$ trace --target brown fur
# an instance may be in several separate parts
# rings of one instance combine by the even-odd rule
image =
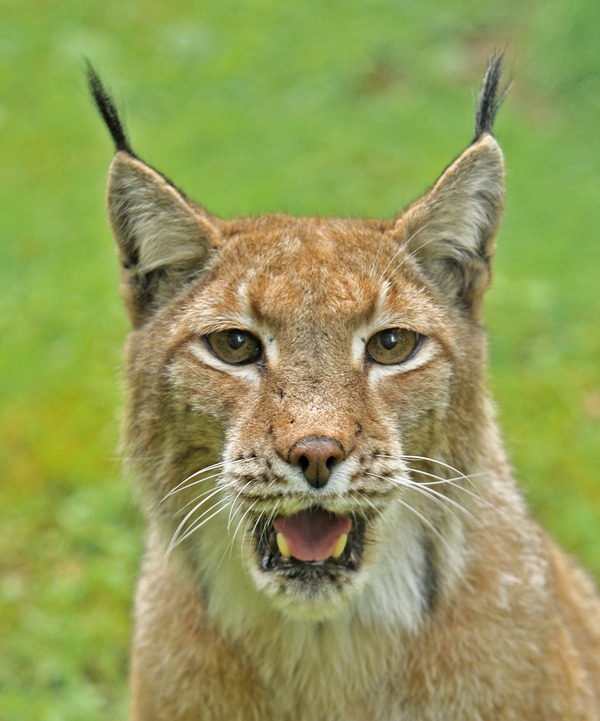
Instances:
[[[132,721],[555,721],[600,719],[600,603],[591,583],[532,521],[507,463],[486,389],[486,343],[480,320],[482,295],[489,284],[494,242],[504,198],[502,154],[487,130],[444,173],[434,187],[396,219],[381,221],[266,216],[229,222],[213,217],[125,148],[117,152],[110,172],[109,209],[123,267],[123,289],[133,324],[127,347],[128,402],[123,445],[149,523],[148,544],[136,601],[136,627],[132,661]],[[305,580],[261,568],[255,527],[313,505],[366,519],[360,567]],[[345,455],[322,488],[314,488],[288,459],[297,440],[315,437],[336,438]],[[247,330],[260,339],[264,352],[262,362],[232,367],[214,357],[203,339],[212,332],[233,328]],[[387,367],[367,360],[365,345],[380,330],[401,327],[418,332],[425,339],[413,358]]]

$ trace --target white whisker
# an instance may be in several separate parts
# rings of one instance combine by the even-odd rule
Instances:
[[[453,551],[452,550],[449,544],[431,522],[427,518],[408,503],[399,497],[395,499],[402,505],[415,514],[436,536],[446,547],[449,552]]]
[[[194,505],[194,507],[190,510],[179,524],[173,535],[167,550],[166,556],[168,557],[171,551],[179,542],[178,540],[184,527],[189,520],[191,518],[198,512],[203,505],[221,492],[221,488],[213,488],[211,494]],[[212,504],[203,514],[215,507]],[[221,501],[217,501],[219,504]]]
[[[444,503],[449,504],[461,512],[476,525],[483,530],[486,530],[484,526],[478,518],[465,507],[445,494],[428,486],[424,488],[424,485],[411,479],[402,478],[402,481],[405,483],[411,488],[431,498],[431,500],[437,500],[444,508]]]
[[[174,537],[172,540],[169,548],[179,545],[198,530],[210,520],[220,513],[225,510],[225,509],[229,503],[229,498],[223,498],[202,513],[193,523],[187,531],[178,538]]]
[[[368,504],[375,512],[377,515],[382,516],[384,512],[374,504],[363,491],[358,490],[358,493],[362,500]],[[356,520],[355,516],[355,512],[356,511],[352,510],[352,515],[354,520]],[[366,475],[375,475],[370,473]],[[379,478],[381,476],[376,476]]]
[[[462,479],[471,485],[477,494],[480,494],[479,489],[471,479],[473,477],[487,475],[487,471],[484,471],[468,475],[464,474],[462,471],[443,461],[437,459],[424,456],[400,454],[399,460],[404,461],[418,460],[427,462],[438,465],[447,469],[458,476],[458,479],[451,479],[454,480],[458,480]],[[378,454],[378,457],[397,460],[396,456],[382,454]],[[431,476],[440,480],[444,477],[433,475]],[[411,468],[410,471],[415,471],[416,469]]]
[[[444,505],[441,500],[433,495],[430,495],[430,489],[420,488],[419,484],[404,477],[398,476],[392,478],[372,473],[368,473],[369,476],[393,483],[394,485],[408,489],[412,489],[431,500],[444,510],[448,510]],[[438,494],[444,497],[443,494]]]
[[[226,491],[236,484],[232,481],[231,482],[217,486],[213,486],[199,494],[182,506],[176,511],[175,516],[179,516],[191,505],[198,502],[199,500],[208,495],[211,497],[218,493],[222,491]]]
[[[229,531],[232,521],[233,512],[235,507],[235,504],[238,500],[246,488],[255,481],[252,479],[246,483],[238,492],[232,502],[232,506],[228,518],[227,527],[227,531]]]
[[[219,561],[217,568],[220,569],[227,555],[229,555],[229,559],[231,559],[236,537],[239,529],[244,520],[256,505],[259,501],[258,499],[246,509],[238,522],[233,534],[230,538],[228,543]],[[227,529],[229,530],[232,521],[232,517],[238,510],[230,511]],[[232,508],[233,510],[233,503]]]
[[[242,524],[248,516],[252,511],[255,506],[259,503],[258,499],[244,511],[237,525],[231,538],[225,553],[229,550],[230,557],[233,550],[235,539],[240,528]]]
[[[196,485],[220,476],[224,468],[252,461],[253,459],[247,458],[231,461],[222,461],[203,468],[193,473],[178,484],[165,495],[158,505],[162,503],[167,499],[173,495]],[[218,473],[214,473],[207,477],[198,479],[198,477],[213,470],[218,470]],[[192,481],[191,484],[187,482]]]
[[[419,481],[420,485],[429,487],[436,485],[449,485],[466,494],[489,505],[489,503],[480,492],[476,493],[465,488],[457,482],[466,478],[462,475],[449,478],[445,478],[441,476],[409,466],[408,470],[412,473],[436,479],[432,481]],[[485,472],[471,474],[467,477],[468,481],[477,476],[487,475]]]
[[[382,283],[386,273],[390,266],[402,251],[405,251],[408,243],[412,240],[431,223],[426,223],[415,230],[415,232],[401,244],[396,252],[388,262],[384,269],[379,275],[379,279]],[[396,270],[409,258],[414,255],[415,252],[426,245],[431,241],[426,242],[413,251],[407,254],[407,257],[403,258],[396,268]]]

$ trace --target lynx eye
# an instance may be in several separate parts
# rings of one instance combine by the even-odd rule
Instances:
[[[204,336],[209,347],[218,358],[227,363],[235,365],[239,365],[252,363],[258,360],[261,356],[262,348],[259,340],[253,335],[246,331],[238,329],[231,329],[229,330],[217,331]]]
[[[371,360],[379,364],[390,365],[402,363],[406,361],[414,354],[418,347],[420,342],[421,336],[417,333],[413,331],[401,328],[391,328],[379,332],[371,337],[366,346],[367,353]]]

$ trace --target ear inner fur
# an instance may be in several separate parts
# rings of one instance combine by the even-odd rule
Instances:
[[[127,295],[130,309],[138,320],[162,304],[203,268],[219,237],[219,231],[215,218],[211,219],[196,206],[190,204],[184,196],[158,173],[135,157],[121,151],[115,155],[110,171],[107,197],[111,224],[119,248],[124,278],[124,291]]]
[[[499,146],[491,135],[485,134],[452,163],[428,192],[405,211],[398,220],[395,233],[400,242],[404,243],[408,253],[445,297],[456,300],[462,308],[475,309],[482,294],[489,285],[495,237],[501,218],[504,202],[504,162]]]

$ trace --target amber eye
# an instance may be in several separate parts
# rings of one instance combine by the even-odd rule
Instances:
[[[260,358],[262,350],[260,342],[255,336],[246,331],[238,329],[229,329],[231,330],[216,331],[205,336],[207,342],[211,350],[218,358],[227,363],[235,365],[249,364],[255,362]]]
[[[387,365],[399,364],[404,362],[410,358],[417,349],[420,342],[421,336],[417,333],[413,331],[401,328],[391,328],[379,332],[371,337],[366,346],[367,353],[370,358],[377,363]]]

